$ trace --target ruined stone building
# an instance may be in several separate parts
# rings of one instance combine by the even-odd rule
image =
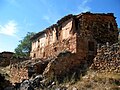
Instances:
[[[97,43],[101,44],[105,44],[107,42],[112,43],[110,44],[117,42],[118,34],[118,30],[116,21],[114,16],[113,13],[106,13],[108,14],[102,13],[95,13],[85,12],[87,13],[82,13],[78,15],[71,15],[73,14],[68,15],[57,21],[57,23],[53,25],[38,33],[31,38],[32,42],[32,49],[30,55],[32,59],[43,58],[53,57],[57,55],[59,53],[64,51],[68,51],[72,53],[74,53],[79,56],[80,59],[84,59],[87,57],[93,57],[96,53],[96,47]]]
[[[102,13],[95,13],[85,12],[87,13],[82,13],[78,15],[71,15],[73,14],[68,15],[57,21],[57,23],[36,34],[32,37],[31,36],[32,45],[32,49],[30,55],[30,57],[34,60],[23,61],[25,62],[18,63],[11,65],[11,78],[12,82],[19,82],[23,80],[23,79],[27,79],[35,73],[37,74],[41,74],[44,78],[50,78],[56,76],[64,76],[65,73],[80,70],[81,67],[85,69],[90,66],[93,62],[93,58],[96,56],[97,52],[97,44],[106,44],[106,42],[109,42],[109,45],[117,42],[118,40],[118,30],[116,21],[114,16],[113,13],[106,13],[108,14]],[[94,63],[94,67],[96,65],[95,61]]]

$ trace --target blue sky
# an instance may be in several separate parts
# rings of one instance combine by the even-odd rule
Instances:
[[[23,39],[23,38],[27,33],[28,32],[38,32],[44,29],[53,24],[58,20],[64,16],[68,14],[78,14],[82,12],[90,11],[94,13],[107,13],[112,12],[117,18],[118,27],[120,27],[120,0],[0,0],[0,52],[5,51],[14,51],[14,50],[17,46],[19,43],[19,41]]]

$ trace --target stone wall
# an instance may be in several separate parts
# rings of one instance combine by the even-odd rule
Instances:
[[[116,20],[115,22],[115,17],[111,14],[98,14],[86,13],[82,13],[82,14],[74,16],[73,15],[69,15],[63,18],[56,23],[59,25],[54,25],[48,28],[43,31],[38,33],[33,37],[32,38],[32,49],[31,54],[32,60],[29,62],[24,62],[21,67],[19,64],[15,64],[18,66],[13,66],[11,69],[11,76],[13,79],[13,81],[19,82],[23,79],[29,78],[28,77],[29,71],[27,66],[29,66],[24,63],[26,63],[33,67],[35,71],[35,73],[39,74],[43,74],[44,77],[48,77],[59,76],[71,71],[83,64],[84,67],[84,65],[88,66],[93,62],[92,69],[103,71],[107,70],[111,71],[113,67],[116,70],[113,70],[119,72],[119,56],[113,56],[119,53],[119,51],[110,51],[113,46],[106,47],[105,45],[105,48],[102,47],[96,52],[97,48],[96,45],[99,44],[104,44],[109,41],[111,45],[112,44],[118,40],[117,38],[118,34]],[[107,66],[110,69],[106,69]],[[108,58],[110,60],[107,60],[107,56]],[[47,61],[45,65],[44,62]],[[97,55],[95,58],[96,53],[97,54]],[[49,59],[48,61],[46,60]]]
[[[10,63],[10,59],[6,58],[2,58],[4,57],[0,58],[0,66],[3,67],[8,66]]]
[[[58,20],[57,24],[51,26],[47,28],[41,32],[37,33],[36,35],[31,38],[32,42],[32,47],[31,56],[33,59],[38,58],[46,58],[51,57],[58,53],[60,49],[62,52],[64,49],[67,50],[72,51],[70,47],[73,47],[73,46],[77,49],[77,45],[76,43],[80,41],[78,41],[76,42],[75,40],[80,37],[76,37],[79,36],[86,39],[88,41],[87,39],[90,39],[86,37],[92,36],[94,40],[92,41],[102,44],[106,44],[104,43],[108,42],[111,44],[116,43],[118,40],[118,30],[116,21],[114,15],[111,13],[103,14],[105,13],[92,13],[88,12],[86,13],[82,13],[78,15],[68,15],[59,20]],[[66,41],[69,39],[73,39],[74,37],[75,39],[72,45],[72,46],[70,45],[72,44],[68,42],[68,44],[65,43],[64,47],[63,45],[65,40]],[[89,51],[85,51],[86,50],[85,48],[84,52],[88,52]],[[87,44],[86,42],[83,44]],[[75,53],[76,51],[76,50],[74,51]],[[46,50],[47,47],[47,52]],[[65,45],[69,45],[67,46]]]
[[[81,28],[81,33],[82,31],[84,36],[85,35],[91,33],[89,34],[93,35],[94,39],[98,42],[96,43],[106,44],[104,43],[109,42],[111,44],[116,43],[118,40],[118,31],[117,24],[115,19],[116,19],[112,13],[104,14],[96,14],[88,13],[84,13],[79,19],[79,21],[78,21]]]
[[[48,28],[44,31],[43,30],[43,34],[42,31],[40,36],[40,32],[39,34],[38,32],[39,36],[33,40],[32,45],[31,57],[35,59],[36,58],[41,58],[52,57],[59,53],[60,52],[66,50],[70,50],[68,51],[75,52],[76,50],[75,44],[76,42],[76,35],[75,35],[71,33],[70,34],[73,24],[72,26],[73,20],[73,18],[71,18],[62,23],[58,26],[56,28],[56,25],[54,25]]]
[[[97,44],[94,38],[91,36],[81,37],[83,36],[77,36],[77,40],[76,49],[77,47],[76,51],[77,49],[76,53],[77,51],[76,55],[78,55],[79,59],[81,59],[88,60],[86,59],[91,57],[94,58],[96,54],[97,47],[96,46]]]
[[[61,77],[65,75],[65,74],[71,72],[76,70],[74,69],[77,69],[80,65],[81,63],[85,61],[85,60],[80,59],[82,60],[80,60],[78,56],[74,54],[72,54],[69,52],[62,52],[58,55],[59,56],[50,61],[45,69],[45,71],[43,73],[44,78],[49,78],[50,79],[56,77]]]
[[[23,81],[21,80],[28,79],[28,70],[24,65],[14,64],[15,65],[11,65],[10,72],[10,79],[11,83],[18,83]]]
[[[28,79],[32,77],[32,75],[37,74],[42,74],[48,63],[51,59],[43,60],[44,59],[39,60],[41,59],[36,59],[34,60],[28,60],[20,62],[18,62],[10,64],[10,81],[13,83],[19,83],[23,81],[24,79]]]
[[[60,52],[65,51],[71,51],[69,52],[75,53],[76,51],[76,45],[75,47],[76,43],[76,35],[75,35],[71,38],[67,38],[69,39],[58,42],[55,43],[45,47],[45,56],[48,57],[54,57],[60,53]]]
[[[91,67],[91,69],[95,70],[99,72],[113,72],[120,73],[120,44],[118,43],[111,45],[111,46],[107,43],[106,45],[102,45],[101,48],[98,44],[98,48],[96,57],[94,59],[93,63]]]
[[[12,52],[4,52],[0,53],[0,66],[4,66],[2,67],[7,66],[11,63],[10,62],[11,58],[12,59],[14,53]]]
[[[72,37],[70,37],[65,40],[56,41],[55,43],[52,43],[48,45],[41,48],[37,48],[37,50],[36,51],[31,53],[31,54],[35,54],[36,58],[43,58],[54,57],[55,56],[62,51],[67,50],[72,52],[73,53],[77,52],[76,51],[76,45],[75,47],[76,43],[76,34],[72,35]]]

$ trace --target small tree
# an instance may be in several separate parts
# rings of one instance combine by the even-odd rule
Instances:
[[[18,45],[16,49],[15,47],[15,57],[29,57],[30,56],[31,46],[31,42],[30,38],[36,33],[30,32],[26,33],[28,34],[22,39],[24,40],[21,40],[19,45]]]

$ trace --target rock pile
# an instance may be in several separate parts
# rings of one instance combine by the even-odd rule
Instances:
[[[29,65],[32,67],[28,67],[28,76],[30,76],[29,79],[22,80],[20,83],[16,83],[15,87],[18,89],[23,90],[29,90],[29,88],[31,88],[30,90],[33,90],[37,88],[45,89],[45,88],[49,89],[56,84],[55,78],[59,83],[59,79],[61,83],[62,80],[61,79],[63,79],[68,76],[70,78],[74,73],[74,76],[79,77],[79,75],[82,71],[82,69],[80,69],[80,65],[83,68],[85,64],[82,63],[86,60],[81,60],[75,55],[77,54],[74,54],[68,51],[65,51],[60,53],[57,56],[57,57],[52,58],[48,60],[41,62],[43,61],[39,61],[39,60],[33,63],[33,61],[29,62],[28,66]],[[84,67],[84,71],[86,70]],[[42,68],[43,70],[40,69]],[[69,72],[69,76],[68,74]]]
[[[117,73],[120,73],[120,44],[118,43],[111,45],[110,46],[107,42],[106,45],[104,45],[100,47],[99,46],[98,44],[98,48],[97,53],[96,57],[95,57],[92,65],[91,68],[100,72],[113,72],[113,71]]]
[[[33,76],[31,75],[38,74],[36,75],[41,74],[45,71],[44,70],[46,67],[48,63],[51,59],[51,58],[48,59],[44,59],[46,60],[42,59],[28,60],[21,62],[17,62],[10,65],[10,80],[14,85],[14,83],[18,83],[22,82],[22,80],[31,78]]]
[[[45,81],[42,75],[32,75],[34,76],[29,79],[26,79],[19,83],[16,83],[14,87],[15,90],[50,90],[53,85],[55,85],[55,83],[56,82],[52,81],[47,84],[45,83],[46,79]]]

